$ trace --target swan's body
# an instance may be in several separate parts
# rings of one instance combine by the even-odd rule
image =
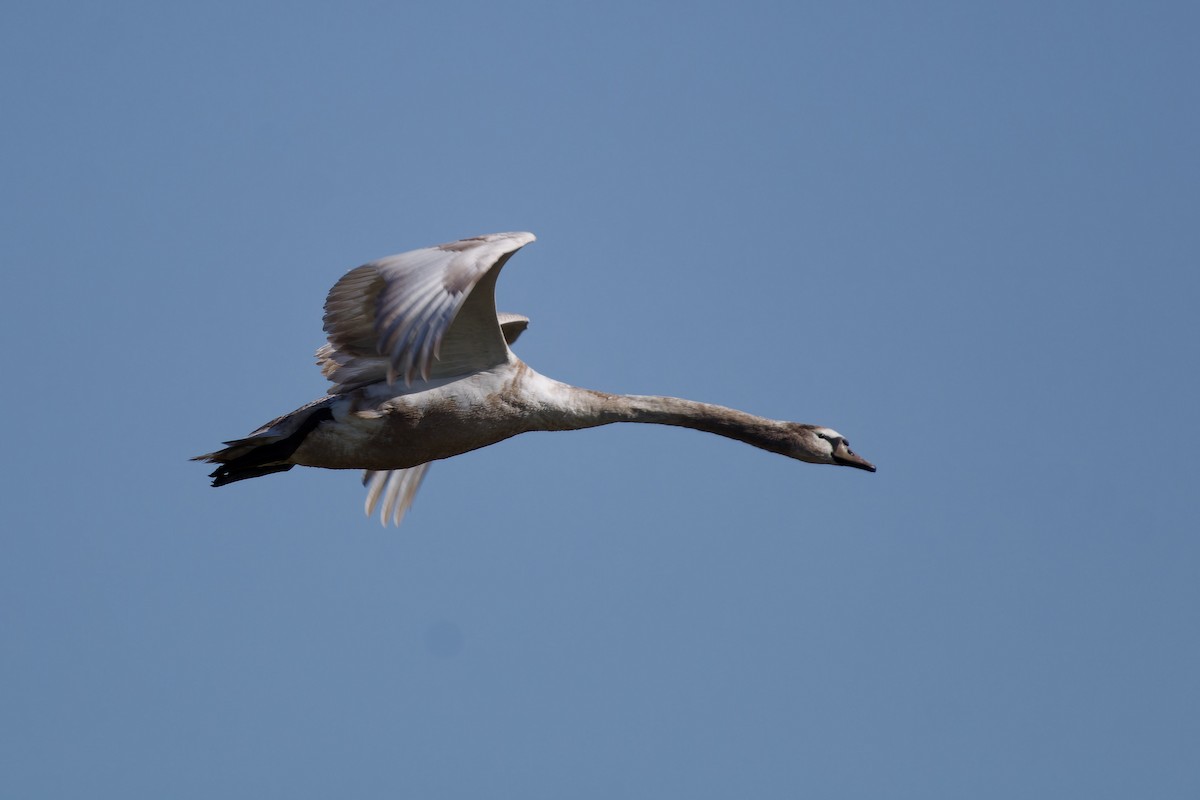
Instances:
[[[349,271],[330,291],[324,311],[329,343],[316,352],[324,373],[334,384],[331,394],[279,418],[222,450],[196,458],[219,464],[211,476],[216,486],[301,466],[366,470],[367,514],[383,499],[382,520],[400,522],[431,462],[477,449],[527,431],[580,429],[618,422],[646,422],[687,427],[721,435],[807,462],[851,466],[874,472],[875,467],[852,452],[844,438],[829,428],[766,419],[724,407],[667,397],[616,395],[570,386],[540,375],[517,358],[508,347],[527,326],[527,318],[495,312],[494,289],[498,273],[511,254],[535,238],[530,233],[505,233],[473,238],[393,256]]]

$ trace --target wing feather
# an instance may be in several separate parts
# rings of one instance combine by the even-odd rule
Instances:
[[[316,353],[323,372],[336,386],[334,392],[344,392],[371,382],[404,380],[409,386],[414,379],[460,374],[494,366],[507,358],[506,336],[497,317],[494,299],[495,275],[510,256],[535,238],[531,233],[517,232],[486,235],[399,254],[355,268],[342,277],[329,292],[325,306],[324,326],[329,342]],[[448,333],[454,338],[454,357],[442,365],[437,362]]]
[[[410,507],[430,465],[426,463],[412,468],[382,471],[365,471],[363,475],[363,485],[367,487],[367,496],[365,502],[365,514],[371,516],[382,499],[383,503],[380,514],[381,523],[386,527],[389,523],[399,526],[404,516]]]

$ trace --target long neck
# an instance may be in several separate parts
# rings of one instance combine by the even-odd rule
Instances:
[[[662,424],[694,429],[737,440],[768,451],[796,457],[794,441],[786,423],[757,416],[722,406],[672,397],[611,394],[567,385],[539,376],[545,382],[546,396],[553,397],[551,413],[537,414],[536,428],[547,430],[581,429],[621,422]]]

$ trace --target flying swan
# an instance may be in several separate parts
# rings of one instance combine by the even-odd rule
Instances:
[[[333,286],[324,305],[324,328],[329,341],[315,353],[323,374],[334,384],[328,395],[267,423],[247,437],[227,442],[225,448],[192,459],[218,464],[211,476],[216,487],[301,466],[364,470],[367,516],[380,506],[381,523],[401,523],[431,462],[481,448],[525,432],[581,429],[621,422],[654,423],[692,428],[726,437],[806,462],[847,466],[874,472],[876,467],[852,451],[846,439],[831,428],[764,418],[721,406],[670,397],[617,395],[571,386],[540,375],[514,355],[509,347],[529,323],[526,317],[496,312],[494,290],[499,272],[513,253],[536,238],[532,233],[514,232],[481,236],[399,254],[352,269]]]

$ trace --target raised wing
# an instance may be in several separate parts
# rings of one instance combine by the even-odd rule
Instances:
[[[513,232],[481,236],[399,254],[352,269],[332,287],[325,304],[324,326],[329,342],[316,353],[323,372],[335,385],[335,393],[383,380],[392,383],[401,376],[409,386],[418,375],[421,379],[462,374],[495,366],[507,360],[507,345],[495,308],[494,287],[500,270],[511,254],[536,238],[531,233]]]

